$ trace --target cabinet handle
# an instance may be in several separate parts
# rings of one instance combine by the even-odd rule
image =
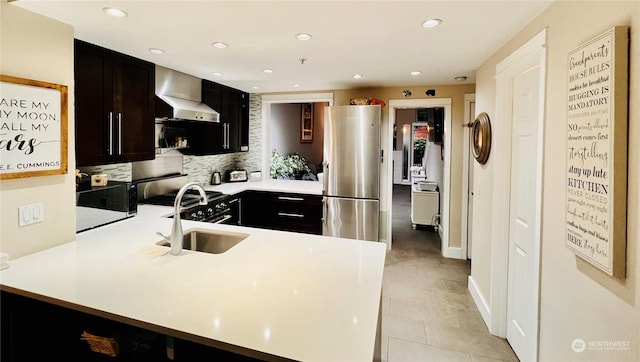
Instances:
[[[223,149],[226,149],[226,123],[224,123],[222,124],[223,130],[223,143],[222,145]]]
[[[119,132],[118,139],[118,154],[121,155],[122,153],[122,115],[119,111],[118,116],[118,128]]]
[[[228,149],[227,136],[227,128],[228,124],[224,123],[224,146],[223,144],[224,149]]]
[[[288,213],[278,212],[278,216],[287,217],[303,218],[306,217],[302,214],[300,214]]]
[[[109,112],[109,139],[108,150],[109,156],[112,156],[113,154],[113,112]]]
[[[280,200],[289,201],[304,201],[304,198],[294,197],[278,196],[279,201]]]
[[[225,130],[226,128],[225,136],[226,134],[226,149],[229,149],[230,147],[230,127],[229,123],[225,123],[226,126]]]
[[[239,199],[233,199],[229,201],[228,204],[233,204],[239,202]]]

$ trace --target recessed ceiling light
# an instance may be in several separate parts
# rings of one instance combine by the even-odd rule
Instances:
[[[272,69],[264,69],[263,71],[264,73],[268,73],[269,74],[274,72],[274,70]]]
[[[351,77],[355,79],[359,79],[363,78],[363,75],[359,74],[355,74]]]
[[[300,34],[296,34],[296,39],[303,41],[311,40],[312,36],[311,34],[303,33],[298,33]]]
[[[154,54],[163,54],[164,52],[164,50],[163,49],[155,48],[149,48],[148,51]]]
[[[213,72],[211,73],[215,76],[221,76],[224,74],[221,72]]]
[[[437,26],[441,24],[443,20],[439,19],[431,19],[423,22],[421,23],[422,27],[428,28],[432,28]]]
[[[215,48],[223,49],[228,47],[229,46],[225,43],[221,42],[212,42],[212,46],[217,47]]]
[[[299,84],[292,84],[293,87],[301,87],[301,85]]]
[[[116,17],[126,17],[127,15],[127,13],[123,10],[117,8],[109,7],[104,7],[103,10],[105,13],[111,16]]]
[[[257,86],[253,86],[252,89],[257,90],[260,88]]]
[[[421,71],[413,71],[409,73],[413,76],[416,76],[421,74]]]
[[[458,76],[453,79],[457,82],[463,82],[467,80],[468,78],[465,76]]]

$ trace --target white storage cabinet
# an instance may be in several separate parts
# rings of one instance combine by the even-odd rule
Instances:
[[[412,227],[415,229],[417,224],[424,225],[435,226],[437,217],[435,216],[439,214],[439,191],[421,191],[417,184],[412,185],[411,208]]]

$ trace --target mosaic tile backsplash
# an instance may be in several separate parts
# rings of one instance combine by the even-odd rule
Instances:
[[[232,169],[245,169],[248,171],[254,171],[259,170],[262,160],[262,156],[261,152],[262,102],[261,95],[257,94],[250,94],[249,124],[249,151],[222,155],[196,156],[183,156],[183,168],[185,173],[189,175],[189,180],[195,182],[202,184],[208,184],[214,170],[223,173],[227,170]]]
[[[81,172],[85,173],[90,176],[97,174],[108,174],[108,180],[121,181],[127,182],[132,180],[132,172],[131,163],[118,163],[120,164],[99,165],[101,166],[82,167],[80,168]]]

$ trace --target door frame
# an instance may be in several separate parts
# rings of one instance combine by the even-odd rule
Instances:
[[[539,62],[541,78],[539,104],[537,166],[540,171],[536,176],[536,188],[539,192],[536,201],[536,213],[541,216],[543,162],[546,80],[546,29],[544,29],[508,56],[496,66],[496,116],[493,120],[492,131],[496,140],[492,154],[494,166],[492,207],[491,244],[491,257],[490,320],[486,321],[491,333],[500,337],[506,338],[508,289],[509,233],[511,168],[512,128],[512,101],[513,97],[512,80],[516,72],[514,67],[522,58],[539,51]],[[539,294],[540,276],[541,217],[538,217],[534,227],[537,236],[533,250],[535,263],[533,272],[536,280],[536,312],[539,313],[540,298]],[[537,327],[536,340],[536,359],[539,346],[539,319],[536,314]]]
[[[262,157],[261,162],[262,180],[265,181],[270,179],[270,162],[271,158],[270,139],[270,130],[271,108],[271,104],[294,103],[303,103],[328,102],[331,107],[333,104],[333,93],[328,92],[326,93],[298,93],[286,94],[262,95],[262,114],[261,125],[262,135],[261,139]]]
[[[470,129],[469,125],[475,117],[470,111],[471,103],[475,103],[475,93],[470,94],[465,94],[464,101],[465,106],[464,113],[464,119],[466,122],[462,124],[463,130],[463,148],[462,191],[462,205],[461,209],[462,213],[461,218],[461,237],[462,259],[468,259],[470,252],[468,249],[468,224],[469,220],[468,215],[469,211],[469,191],[470,187],[469,182],[469,173],[473,161],[470,156]]]
[[[386,150],[393,150],[393,126],[395,122],[395,117],[396,109],[409,108],[421,108],[444,107],[445,109],[443,143],[444,141],[444,169],[443,174],[444,192],[441,198],[445,202],[441,202],[441,225],[439,232],[441,239],[441,251],[443,256],[450,258],[460,258],[460,248],[453,248],[449,247],[449,225],[451,164],[451,119],[452,115],[451,98],[436,98],[432,99],[390,99],[388,106],[388,121],[386,126],[388,134],[386,141]],[[387,244],[387,249],[391,251],[392,243],[392,222],[393,166],[393,162],[387,162],[387,217],[386,221],[387,227],[387,238],[385,241]]]

